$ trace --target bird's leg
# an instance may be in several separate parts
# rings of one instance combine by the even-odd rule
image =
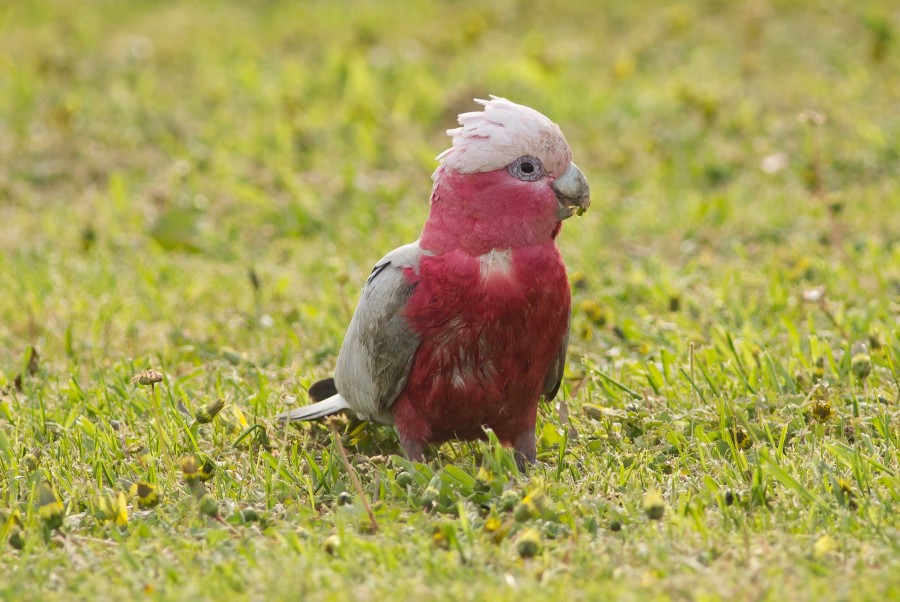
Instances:
[[[424,444],[421,439],[409,438],[401,434],[399,434],[400,443],[407,457],[411,460],[417,462],[422,462],[424,459]]]
[[[520,470],[524,472],[526,465],[535,463],[536,459],[536,436],[533,424],[530,428],[520,433],[512,439],[512,446],[514,450],[517,464]]]

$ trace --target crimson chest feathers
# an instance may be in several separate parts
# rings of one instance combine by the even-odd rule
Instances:
[[[476,257],[460,250],[423,258],[417,275],[411,271],[407,275],[416,286],[405,312],[411,327],[421,338],[406,387],[397,400],[393,415],[423,439],[435,442],[457,437],[474,438],[482,435],[482,426],[492,427],[502,440],[524,428],[523,420],[540,398],[549,367],[556,360],[567,329],[570,310],[569,290],[562,260],[553,241],[544,244],[489,252]]]

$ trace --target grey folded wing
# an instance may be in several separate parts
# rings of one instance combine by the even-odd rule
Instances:
[[[567,348],[569,337],[569,326],[567,325],[566,332],[564,336],[556,360],[552,362],[545,379],[543,392],[545,401],[550,401],[555,397],[559,390],[563,376],[565,367]]]
[[[363,289],[338,357],[335,372],[335,383],[338,391],[354,411],[363,418],[389,424],[393,422],[389,409],[405,386],[420,339],[413,331],[402,313],[415,288],[405,272],[410,269],[417,273],[421,257],[426,254],[417,241],[392,251],[376,264]]]

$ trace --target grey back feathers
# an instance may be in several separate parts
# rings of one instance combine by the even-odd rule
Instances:
[[[279,414],[277,418],[282,421],[314,420],[344,410],[351,410],[363,419],[389,424],[393,423],[390,407],[405,386],[419,340],[401,314],[415,288],[407,279],[404,271],[411,268],[417,272],[421,257],[425,254],[417,241],[396,249],[377,262],[365,284],[339,354],[334,378],[316,382],[308,392],[315,403]]]
[[[376,264],[365,285],[339,354],[335,372],[335,382],[337,389],[350,406],[361,418],[389,424],[394,422],[389,409],[405,386],[420,339],[412,330],[402,313],[415,288],[406,277],[405,270],[410,269],[417,271],[421,258],[425,253],[417,241],[393,250]]]

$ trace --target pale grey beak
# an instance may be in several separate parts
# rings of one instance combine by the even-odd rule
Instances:
[[[560,220],[566,219],[576,213],[581,216],[590,205],[590,187],[583,173],[574,163],[571,163],[565,173],[554,182],[552,186],[559,203],[558,216]]]

